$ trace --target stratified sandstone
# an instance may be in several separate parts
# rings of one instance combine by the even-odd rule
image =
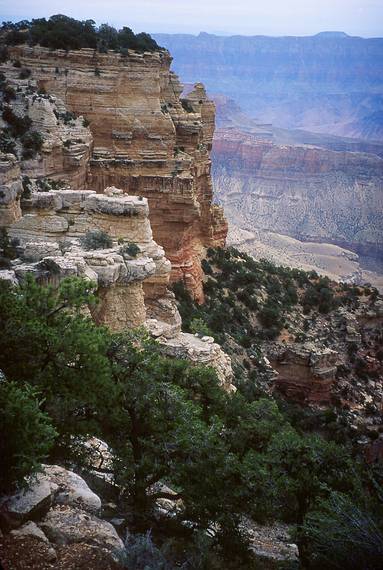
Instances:
[[[230,360],[212,340],[206,341],[181,333],[181,320],[173,294],[168,288],[169,280],[182,279],[197,300],[203,301],[201,259],[207,246],[224,245],[228,227],[222,209],[212,203],[213,194],[210,172],[210,153],[214,128],[214,105],[207,97],[202,84],[196,84],[187,99],[181,99],[182,86],[170,69],[171,58],[167,52],[122,55],[114,53],[102,54],[87,49],[69,53],[25,46],[10,48],[11,59],[1,67],[8,83],[18,94],[10,104],[14,114],[31,118],[32,128],[43,136],[43,146],[33,159],[24,160],[20,139],[15,142],[20,161],[20,171],[12,157],[4,164],[3,175],[7,213],[0,212],[0,223],[18,246],[19,258],[1,272],[0,278],[15,284],[32,271],[39,282],[57,284],[65,276],[81,276],[94,282],[99,302],[92,312],[93,319],[116,331],[146,325],[168,355],[189,359],[193,363],[213,366],[225,388],[230,390],[233,375]],[[97,229],[106,232],[114,242],[110,249],[87,251],[82,247],[82,239],[87,232]],[[15,59],[32,72],[28,80],[21,80],[17,69],[11,63]],[[134,243],[140,250],[136,258],[125,253],[120,245]],[[12,192],[10,181],[17,180],[18,193]],[[21,204],[21,176],[26,176]]]
[[[279,355],[277,353],[272,361],[272,365],[278,373],[275,383],[275,388],[281,392],[287,398],[302,403],[327,404],[331,403],[332,389],[335,382],[335,376],[339,362],[339,357],[336,351],[323,347],[316,347],[313,342],[301,345],[296,344],[280,349]]]
[[[107,325],[111,330],[119,331],[144,325],[157,337],[164,352],[170,356],[189,359],[192,363],[209,365],[216,369],[221,383],[227,391],[232,389],[231,381],[233,377],[230,360],[212,339],[201,340],[181,332],[181,319],[175,303],[174,295],[167,289],[171,267],[170,263],[165,257],[163,248],[157,245],[153,238],[150,224],[147,198],[126,195],[119,189],[110,187],[102,194],[86,190],[64,190],[45,192],[32,192],[31,196],[22,200],[23,216],[17,201],[19,209],[18,219],[6,226],[10,238],[17,240],[20,257],[12,262],[10,268],[0,271],[0,277],[15,285],[24,278],[27,273],[32,273],[40,283],[58,284],[63,277],[80,276],[93,282],[100,302],[90,310],[96,322]],[[112,238],[112,247],[107,249],[84,250],[82,240],[86,234],[96,229],[106,232]],[[13,186],[6,183],[17,173],[14,161],[3,158],[8,169],[4,168],[3,177],[4,201],[9,203],[14,196]],[[130,255],[126,246],[133,243],[140,249],[137,256]]]
[[[182,279],[198,301],[203,301],[202,278],[200,263],[205,247],[224,244],[227,227],[221,208],[212,204],[212,193],[210,152],[214,127],[214,104],[207,99],[203,86],[198,83],[186,99],[180,100],[182,87],[176,75],[170,71],[171,58],[166,51],[140,54],[130,51],[127,56],[115,53],[101,54],[89,49],[70,52],[33,47],[19,46],[11,49],[11,55],[32,71],[32,76],[40,88],[62,100],[70,111],[83,116],[89,121],[94,141],[94,147],[88,178],[88,188],[102,193],[105,187],[116,186],[133,195],[144,196],[149,200],[150,219],[155,241],[164,247],[166,255],[172,264],[172,281]]]

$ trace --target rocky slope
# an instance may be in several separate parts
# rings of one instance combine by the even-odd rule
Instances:
[[[214,127],[214,106],[207,98],[203,86],[199,83],[185,101],[180,99],[182,88],[176,75],[170,71],[171,58],[167,52],[137,53],[130,51],[128,56],[113,53],[101,54],[89,49],[83,49],[75,52],[55,51],[37,47],[18,46],[9,50],[11,59],[19,61],[29,71],[38,88],[58,97],[70,112],[83,116],[89,122],[94,144],[87,180],[87,187],[101,193],[106,186],[117,186],[129,194],[145,196],[149,201],[151,223],[155,240],[164,247],[167,256],[172,263],[172,279],[184,278],[196,298],[202,300],[200,260],[205,246],[223,245],[227,229],[222,211],[212,204],[212,187],[210,175],[210,152]],[[12,68],[10,61],[4,71],[8,75]]]
[[[288,401],[300,404],[297,414],[298,421],[304,422],[306,409],[308,418],[312,412],[320,415],[324,409],[333,409],[334,423],[330,428],[366,448],[377,439],[382,428],[383,378],[382,351],[383,301],[377,290],[336,283],[317,274],[275,265],[266,260],[256,261],[248,255],[233,248],[209,250],[207,260],[204,264],[206,303],[201,307],[191,304],[180,289],[176,291],[185,330],[191,327],[207,327],[232,359],[237,385],[242,389],[256,394],[271,393],[278,398],[281,394]]]
[[[203,81],[210,92],[221,93],[234,99],[247,113],[265,123],[272,123],[283,128],[300,128],[312,131],[377,140],[381,140],[383,135],[382,124],[383,87],[382,82],[383,41],[380,37],[367,39],[339,34],[319,34],[309,37],[287,37],[241,36],[223,37],[202,33],[197,36],[156,34],[157,41],[171,51],[175,58],[175,68],[185,82]]]
[[[366,258],[351,251],[332,244],[302,241],[274,231],[268,231],[257,229],[251,231],[242,229],[234,224],[230,224],[228,233],[227,244],[249,254],[257,260],[267,259],[278,265],[284,265],[308,271],[314,271],[327,276],[336,281],[341,281],[358,284],[369,283],[374,286],[381,292],[383,291],[383,277],[381,269],[381,262],[375,258]],[[371,267],[366,265],[366,260],[371,260]]]

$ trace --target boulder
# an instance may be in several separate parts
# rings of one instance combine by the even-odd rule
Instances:
[[[50,483],[57,487],[57,491],[54,500],[54,504],[68,505],[79,508],[90,513],[99,514],[101,510],[101,500],[88,486],[86,482],[80,476],[73,472],[56,465],[48,465],[44,467],[44,476],[48,479]]]
[[[17,537],[33,537],[38,539],[44,542],[49,543],[48,539],[41,529],[37,525],[37,524],[32,521],[29,521],[23,525],[19,528],[10,532],[11,535]]]
[[[94,516],[72,507],[62,505],[53,507],[39,525],[51,542],[60,546],[78,543],[82,543],[94,546],[109,554],[110,558],[117,562],[123,558],[124,554],[124,544],[118,535],[113,525]]]
[[[0,279],[4,281],[7,281],[10,285],[14,286],[18,285],[18,281],[15,272],[12,270],[0,270]]]
[[[6,529],[14,529],[22,525],[25,521],[36,518],[45,514],[49,509],[53,501],[54,493],[58,490],[58,486],[48,479],[41,473],[40,473],[30,481],[27,488],[12,496],[3,497],[0,502],[0,522],[2,527]]]

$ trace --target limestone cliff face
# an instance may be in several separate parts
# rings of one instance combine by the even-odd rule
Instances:
[[[73,52],[19,46],[11,49],[11,57],[20,60],[23,66],[31,70],[38,87],[62,100],[70,111],[83,116],[89,121],[94,144],[87,180],[87,188],[101,192],[108,186],[117,186],[129,194],[145,196],[149,203],[151,225],[155,240],[164,247],[166,255],[172,263],[171,280],[183,279],[197,300],[203,300],[200,260],[205,247],[223,245],[226,237],[227,227],[221,208],[212,204],[212,193],[210,152],[214,127],[214,105],[207,98],[203,86],[199,83],[184,101],[180,99],[182,88],[176,75],[170,71],[171,58],[167,52],[146,53],[142,54],[131,52],[126,56],[114,53],[102,54],[86,49]]]
[[[39,283],[56,285],[65,277],[78,276],[93,282],[99,301],[98,305],[89,309],[95,321],[117,331],[143,326],[157,339],[164,353],[174,357],[185,358],[196,364],[203,364],[214,367],[222,385],[227,390],[234,390],[231,383],[233,376],[230,359],[210,337],[200,338],[181,332],[181,320],[175,302],[174,295],[167,288],[171,267],[170,263],[165,257],[163,248],[154,242],[150,225],[148,204],[146,198],[129,196],[115,188],[107,188],[103,194],[87,190],[62,190],[46,192],[32,192],[30,197],[21,201],[22,216],[19,199],[11,201],[15,191],[10,181],[15,173],[15,163],[6,154],[1,162],[8,166],[8,171],[4,167],[0,181],[4,194],[14,206],[17,215],[6,226],[10,239],[17,240],[19,257],[10,263],[8,269],[0,269],[0,279],[4,279],[16,286],[28,273],[32,273]],[[98,229],[107,232],[113,241],[108,249],[86,249],[82,238],[90,231]],[[131,255],[125,245],[134,242],[139,248],[138,255]]]
[[[23,190],[20,175],[20,170],[18,162],[13,154],[0,154],[0,227],[5,227],[10,225],[20,219],[22,214],[20,204],[20,198]]]
[[[216,135],[214,145],[214,177],[217,193],[231,221],[250,230],[257,228],[276,232],[305,240],[332,243],[364,253],[378,252],[382,245],[383,225],[383,202],[382,197],[383,159],[375,155],[352,152],[337,152],[321,148],[306,146],[283,145],[261,140],[250,134],[230,129],[222,129]]]

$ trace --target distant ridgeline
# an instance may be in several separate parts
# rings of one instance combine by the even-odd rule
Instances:
[[[101,52],[113,50],[122,52],[127,49],[132,49],[138,51],[155,51],[161,49],[153,38],[148,34],[143,32],[136,34],[129,28],[124,26],[120,31],[107,24],[102,24],[98,28],[93,20],[79,21],[64,15],[52,15],[48,20],[44,18],[30,20],[23,20],[17,23],[3,22],[0,35],[7,45],[15,45],[25,43],[32,45],[39,44],[44,47],[55,49],[68,49],[94,48]]]

